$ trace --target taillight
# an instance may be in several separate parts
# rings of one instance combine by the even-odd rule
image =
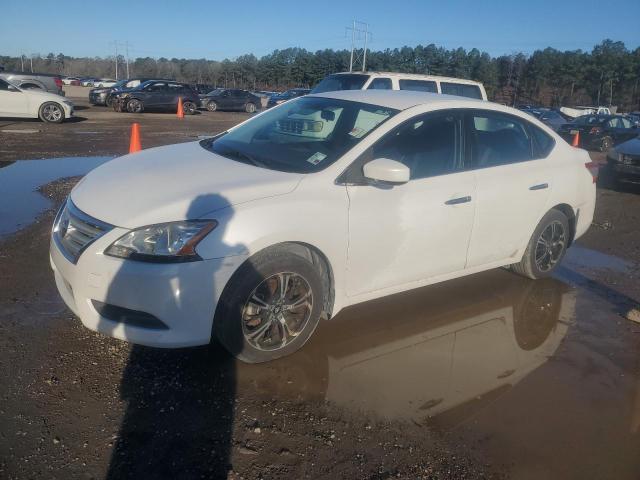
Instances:
[[[59,77],[54,77],[54,81],[56,85],[58,88],[62,88],[63,84],[61,78]]]
[[[603,130],[599,127],[593,127],[592,129],[591,127],[590,134],[593,135],[597,135],[601,133],[602,131]]]
[[[598,178],[599,170],[599,164],[595,162],[589,162],[585,163],[585,166],[592,176],[593,179],[593,183],[597,183],[596,182]]]

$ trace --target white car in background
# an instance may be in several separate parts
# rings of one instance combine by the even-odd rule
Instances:
[[[93,82],[93,86],[99,88],[104,88],[111,87],[115,85],[116,85],[117,81],[112,79],[100,79]]]
[[[266,111],[216,137],[197,142],[152,149],[115,159],[95,169],[76,185],[55,219],[50,254],[59,294],[87,328],[132,342],[163,348],[208,344],[213,333],[232,354],[247,362],[262,362],[293,353],[309,339],[321,318],[331,318],[348,305],[498,267],[510,266],[514,271],[533,279],[548,276],[556,269],[570,244],[590,227],[595,205],[595,173],[588,152],[571,147],[546,125],[518,110],[484,101],[416,92],[342,91],[298,98]]]
[[[36,89],[22,89],[4,80],[0,79],[0,117],[39,118],[43,121],[50,123],[60,123],[66,119],[71,118],[74,112],[74,104],[64,97]]]

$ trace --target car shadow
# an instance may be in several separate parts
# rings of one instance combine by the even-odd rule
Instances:
[[[133,345],[124,368],[119,389],[121,399],[126,407],[112,452],[106,479],[226,478],[230,469],[230,456],[236,392],[236,359],[214,341],[209,346],[177,349],[164,349]],[[199,284],[194,284],[193,277],[186,279],[183,268],[173,268],[173,265],[146,264],[147,270],[143,279],[135,261],[125,261],[113,278],[106,293],[105,304],[135,307],[138,297],[132,278],[152,282],[158,305],[155,312],[159,316],[177,305],[185,311],[201,311],[188,308],[204,293],[215,297],[224,286],[215,284],[215,266]],[[185,215],[186,219],[195,219],[228,203],[224,198],[216,194],[200,195],[192,202]],[[101,317],[97,330],[128,339],[130,335],[140,334],[141,327],[135,327],[124,321],[117,322]],[[230,247],[224,243],[224,224],[219,224],[213,232],[213,251],[225,250]],[[232,208],[228,206],[220,210],[227,220],[233,216]],[[180,265],[187,268],[200,268],[199,261]],[[166,268],[161,280],[151,272]],[[179,321],[189,322],[194,315],[183,314]],[[215,261],[203,260],[211,265],[216,265]],[[236,250],[240,245],[230,246]],[[147,304],[145,308],[154,309]]]

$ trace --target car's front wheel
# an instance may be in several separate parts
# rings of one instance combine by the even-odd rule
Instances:
[[[566,215],[558,210],[552,208],[542,219],[531,237],[521,261],[511,266],[512,270],[519,274],[532,279],[537,279],[550,276],[555,270],[563,258],[571,238],[570,235],[569,222]]]
[[[60,123],[64,120],[65,116],[64,110],[61,105],[55,102],[46,102],[42,104],[39,110],[39,118],[43,121],[49,123]]]
[[[183,113],[186,115],[193,115],[197,112],[197,107],[195,103],[190,101],[186,101],[182,103],[183,107]]]
[[[126,106],[126,110],[130,113],[142,113],[144,109],[143,103],[140,100],[136,99],[132,99],[127,102]]]
[[[259,363],[272,360],[291,354],[303,346],[313,333],[320,319],[324,297],[323,284],[317,268],[306,258],[285,250],[269,250],[258,254],[245,262],[231,279],[222,296],[214,321],[213,331],[221,343],[232,355],[247,363]]]
[[[248,102],[245,106],[245,111],[248,113],[255,113],[256,109],[257,109],[255,104],[251,102]]]
[[[604,137],[601,142],[600,152],[606,152],[613,146],[613,142],[611,138],[609,137]]]

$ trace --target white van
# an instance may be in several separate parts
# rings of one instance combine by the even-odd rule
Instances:
[[[389,90],[407,90],[446,94],[478,99],[487,100],[487,96],[483,84],[475,81],[463,79],[429,75],[386,72],[347,72],[333,74],[325,77],[310,93],[322,93],[331,91],[350,90],[384,89]]]

